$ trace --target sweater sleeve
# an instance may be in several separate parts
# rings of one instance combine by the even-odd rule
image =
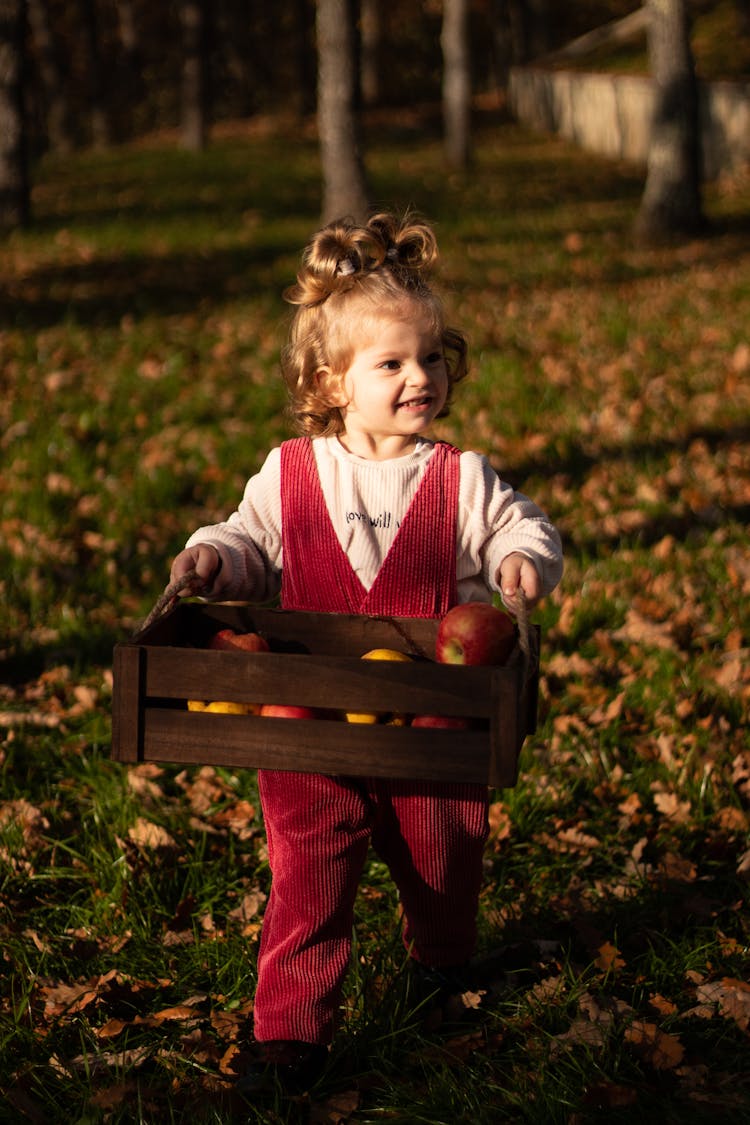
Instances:
[[[499,592],[499,568],[504,558],[512,552],[522,553],[534,563],[541,578],[545,596],[559,583],[563,568],[561,536],[542,510],[526,496],[514,490],[500,479],[485,456],[477,453],[466,452],[461,455],[461,473],[459,490],[457,576],[460,585],[470,588],[472,579],[480,579],[485,587],[494,592]]]
[[[200,542],[210,542],[220,554],[222,566],[209,596],[214,599],[268,601],[279,593],[282,559],[280,477],[280,448],[270,450],[262,469],[247,482],[239,508],[223,522],[199,528],[188,539],[186,546],[193,546]]]

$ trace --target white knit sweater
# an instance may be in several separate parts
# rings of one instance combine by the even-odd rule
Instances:
[[[519,551],[534,561],[547,594],[558,584],[562,573],[562,554],[559,534],[541,510],[530,500],[501,481],[484,455],[465,451],[461,456],[456,548],[458,601],[489,600],[492,592],[499,591],[498,579],[501,562],[510,552]],[[370,589],[418,486],[435,444],[418,438],[415,450],[402,457],[379,462],[348,454],[336,437],[313,439],[313,448],[323,491],[336,535],[364,587]],[[209,541],[221,554],[222,567],[211,591],[211,599],[265,601],[279,593],[283,560],[280,489],[280,448],[272,449],[260,471],[248,481],[239,508],[224,522],[197,529],[186,546]]]

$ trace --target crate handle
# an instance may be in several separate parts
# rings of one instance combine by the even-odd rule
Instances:
[[[134,640],[144,632],[160,617],[174,607],[178,600],[181,592],[185,589],[190,589],[191,594],[199,594],[203,588],[203,581],[194,569],[189,571],[168,585],[151,610],[141,624],[135,631],[133,635]]]
[[[536,671],[539,663],[539,653],[538,634],[530,626],[525,592],[520,586],[516,592],[515,603],[515,614],[519,637],[519,645],[524,657],[524,679],[528,680]]]

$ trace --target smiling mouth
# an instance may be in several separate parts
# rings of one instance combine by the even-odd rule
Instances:
[[[419,397],[403,401],[398,404],[398,408],[422,408],[430,406],[433,400],[431,396],[421,396]]]

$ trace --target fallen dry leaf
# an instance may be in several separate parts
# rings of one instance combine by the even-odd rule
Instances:
[[[676,1004],[661,995],[657,993],[649,997],[648,1004],[658,1015],[665,1017],[673,1014],[678,1010]]]
[[[63,1013],[69,1014],[82,1011],[98,998],[98,988],[96,982],[88,981],[71,985],[65,984],[59,984],[55,986],[42,986],[39,991],[44,998],[44,1010],[47,1017],[57,1016]]]
[[[492,802],[489,808],[490,839],[499,842],[508,838],[511,833],[511,820],[510,813],[506,805],[502,801]]]
[[[256,917],[268,898],[265,893],[257,887],[246,893],[245,893],[240,904],[228,913],[227,918],[242,923],[248,922]]]
[[[163,776],[164,772],[163,768],[152,762],[145,762],[129,768],[126,774],[127,784],[134,792],[141,796],[147,796],[157,799],[163,799],[164,793],[163,788],[157,783],[157,779]]]
[[[351,1119],[353,1113],[359,1108],[361,1096],[358,1090],[348,1090],[334,1095],[324,1102],[314,1103],[311,1107],[308,1119],[311,1125],[343,1125]]]
[[[46,953],[51,953],[52,947],[48,942],[41,940],[36,930],[30,929],[23,930],[23,936],[29,939],[34,945],[39,952]]]
[[[85,1076],[114,1070],[125,1071],[141,1067],[153,1054],[153,1047],[143,1046],[119,1052],[88,1054],[83,1054],[64,1060],[55,1055],[50,1057],[49,1063],[53,1070],[66,1077],[73,1075]]]
[[[181,1022],[190,1021],[194,1022],[202,1018],[201,1012],[196,1012],[195,1007],[185,1003],[185,1004],[168,1007],[155,1012],[152,1017],[157,1023],[168,1021],[179,1021]]]
[[[645,1021],[636,1020],[625,1030],[625,1038],[655,1070],[666,1070],[679,1066],[684,1057],[685,1050],[678,1037],[663,1032],[655,1024]]]
[[[660,860],[658,867],[660,874],[669,881],[688,883],[694,882],[697,877],[697,866],[690,860],[673,852],[668,852]]]
[[[128,831],[128,838],[135,844],[140,847],[152,849],[167,848],[172,848],[176,847],[175,841],[165,829],[143,817],[139,817],[134,825]]]
[[[114,1083],[94,1092],[89,1101],[91,1105],[103,1111],[111,1111],[116,1109],[136,1094],[138,1090],[138,1084],[135,1080],[118,1083]]]
[[[654,621],[642,614],[631,606],[627,612],[625,622],[622,627],[611,634],[614,639],[623,642],[663,649],[677,649],[670,622],[661,623]]]
[[[736,871],[738,875],[746,876],[750,877],[750,849],[747,849],[738,859]]]
[[[555,1036],[552,1043],[557,1045],[557,1051],[553,1046],[553,1055],[559,1053],[559,1049],[580,1046],[588,1048],[600,1048],[604,1046],[608,1037],[608,1029],[606,1024],[599,1022],[593,1022],[585,1018],[576,1018],[566,1031]]]
[[[674,792],[656,792],[654,796],[654,803],[658,811],[667,819],[675,823],[688,823],[691,818],[691,806],[689,801],[681,801]]]
[[[116,1038],[124,1029],[131,1025],[126,1021],[114,1018],[109,1020],[103,1025],[95,1030],[95,1034],[98,1039],[105,1039]]]
[[[701,1005],[712,1006],[725,1018],[733,1020],[741,1030],[746,1032],[750,1024],[750,984],[743,981],[729,978],[722,978],[722,980],[700,985],[696,990],[696,997]]]
[[[619,970],[625,966],[626,962],[620,955],[616,947],[610,943],[606,942],[598,948],[598,955],[594,962],[595,966],[606,973]]]

